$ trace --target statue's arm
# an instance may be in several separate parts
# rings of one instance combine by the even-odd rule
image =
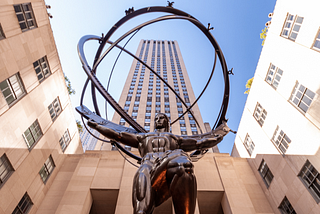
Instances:
[[[138,148],[139,142],[137,136],[134,134],[126,132],[117,132],[112,129],[102,126],[95,122],[91,120],[88,120],[87,124],[92,128],[95,129],[104,136],[110,139],[111,140],[127,145],[133,147]]]
[[[223,137],[229,133],[230,129],[225,122],[216,129],[212,131],[210,135],[205,136],[205,137],[200,139],[188,138],[182,138],[182,137],[178,139],[178,143],[181,149],[187,152],[195,150],[200,150],[210,148],[216,145],[222,141]]]

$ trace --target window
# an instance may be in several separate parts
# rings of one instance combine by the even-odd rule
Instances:
[[[13,104],[18,100],[23,97],[26,93],[24,88],[20,77],[18,73],[14,75],[0,83],[0,88],[3,95],[6,101],[9,106]]]
[[[136,119],[137,118],[137,114],[139,113],[136,112],[132,112],[132,118]]]
[[[145,122],[150,123],[150,118],[145,118]]]
[[[281,129],[281,132],[278,125],[273,135],[272,140],[272,141],[275,145],[280,151],[283,154],[285,154],[288,148],[291,141],[289,138]]]
[[[137,106],[133,107],[133,112],[138,112],[139,107],[135,107]]]
[[[181,131],[181,135],[187,135],[187,131]]]
[[[139,101],[135,101],[134,104],[134,106],[139,106],[140,101],[139,103]]]
[[[270,65],[267,76],[265,80],[268,83],[275,89],[277,89],[278,86],[282,75],[283,74],[283,70],[279,69],[279,68],[272,64],[270,64]]]
[[[284,214],[296,214],[296,213],[291,204],[287,198],[286,195],[283,200],[279,206],[280,207],[278,207],[281,213]]]
[[[317,202],[318,204],[320,200],[320,189],[319,185],[320,181],[320,177],[319,173],[309,161],[307,160],[303,167],[302,168],[298,176],[299,176],[302,181],[311,194]]]
[[[303,17],[295,16],[291,14],[288,14],[282,31],[281,36],[289,39],[295,41],[296,39],[301,26],[304,18]]]
[[[273,175],[269,168],[264,160],[263,159],[258,170],[265,183],[267,187],[269,187],[271,182],[273,178]]]
[[[313,49],[320,51],[320,28],[317,35],[317,37],[316,37],[313,45]],[[1,35],[0,38],[1,40]]]
[[[5,38],[5,34],[4,34],[1,24],[0,25],[0,40]]]
[[[125,106],[130,106],[131,102],[132,101],[126,101],[125,104]]]
[[[13,214],[24,214],[28,213],[33,204],[33,203],[30,198],[28,194],[26,193],[28,192],[26,192],[12,213]]]
[[[48,106],[48,108],[49,112],[52,119],[53,122],[61,112],[61,108],[60,103],[58,97]]]
[[[0,158],[0,189],[1,187],[10,176],[14,170],[6,155],[7,154],[3,154]]]
[[[14,5],[14,8],[19,24],[22,31],[28,30],[37,27],[36,23],[32,9],[31,3],[24,3],[26,4],[22,4]]]
[[[67,146],[69,145],[70,141],[70,137],[68,129],[67,129],[63,135],[60,139],[59,141],[62,151],[64,152]]]
[[[39,172],[41,178],[44,183],[46,182],[49,176],[52,172],[55,167],[55,165],[53,161],[51,154],[48,159],[47,159]]]
[[[290,99],[291,103],[297,107],[302,111],[305,113],[306,113],[315,95],[316,94],[298,82],[296,82],[296,84],[291,95]]]
[[[247,134],[244,142],[244,145],[246,149],[250,156],[252,155],[255,145],[252,140],[250,136]]]
[[[258,103],[257,104],[255,110],[253,116],[254,114],[255,119],[256,119],[260,126],[263,126],[264,122],[266,118],[267,114],[266,110]]]
[[[37,143],[43,134],[39,125],[38,120],[37,120],[24,132],[23,136],[27,145],[29,149],[32,149],[35,144],[36,143]]]
[[[125,125],[126,122],[124,118],[121,118],[119,124],[121,125]]]

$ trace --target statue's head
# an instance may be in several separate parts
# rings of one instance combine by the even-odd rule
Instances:
[[[170,126],[169,119],[166,114],[162,113],[158,113],[155,118],[154,125],[155,129],[160,130],[158,131],[169,132],[170,130]]]

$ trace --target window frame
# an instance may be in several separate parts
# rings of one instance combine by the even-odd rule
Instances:
[[[55,167],[55,164],[51,155],[50,155],[42,167],[39,172],[40,177],[42,180],[45,185],[46,183],[47,182]],[[47,177],[43,177],[42,175],[42,172],[44,172],[46,176]]]
[[[31,30],[38,27],[37,24],[33,10],[31,2],[28,3],[18,4],[13,5],[14,9],[17,19],[19,25],[22,32],[24,32],[28,30]],[[29,5],[30,9],[27,13],[24,7]],[[19,20],[18,16],[21,15],[23,16],[23,20],[19,21]],[[19,6],[21,11],[19,12],[17,12],[15,7],[17,7]],[[25,23],[26,27],[24,28],[21,27],[21,23]],[[32,26],[29,25],[29,22],[32,21],[34,22],[34,25]],[[31,18],[27,19],[27,18],[26,14],[30,14]]]
[[[263,158],[258,169],[258,171],[261,177],[265,184],[266,184],[267,188],[269,188],[273,179],[274,176],[264,159]],[[270,176],[271,174],[271,178],[272,177],[270,181],[267,179],[265,179],[269,177],[267,176]],[[264,171],[265,167],[266,169],[264,173]]]
[[[283,75],[283,70],[271,63],[270,64],[265,80],[268,84],[276,90],[280,83],[282,75]],[[278,81],[277,77],[280,77]],[[272,76],[270,73],[272,73],[273,72]],[[270,77],[270,81],[269,79]]]
[[[288,12],[282,29],[282,30],[280,35],[285,38],[290,39],[288,40],[294,41],[296,40],[301,27],[303,22],[304,17],[299,16],[297,15],[293,15],[289,13]],[[296,21],[300,18],[302,18],[302,19],[301,23],[300,23]],[[294,29],[297,25],[299,28],[298,30],[294,30]],[[296,34],[295,38],[293,37],[291,37],[293,33]],[[288,20],[288,16],[289,17],[292,16],[292,20]],[[286,30],[288,34],[286,36],[284,33]],[[287,27],[287,23],[291,24],[290,25],[290,27]]]
[[[33,205],[33,203],[30,197],[27,192],[26,192],[21,199],[17,205],[12,213],[13,214],[25,213],[24,214],[28,213]],[[25,208],[23,209],[22,210],[22,205],[25,205],[25,201],[27,203]]]
[[[316,36],[312,45],[311,49],[315,50],[319,52],[320,52],[320,27],[317,32]],[[316,47],[315,45],[316,43],[319,44],[319,47]]]
[[[63,153],[64,153],[71,141],[71,139],[70,134],[68,129],[67,129],[59,140],[60,147]]]
[[[262,106],[259,102],[257,102],[253,115],[256,120],[261,127],[263,126],[267,116],[267,112]]]
[[[315,192],[313,188],[311,188],[312,184],[316,183],[317,182],[316,179],[317,179],[319,183],[320,177],[320,176],[319,172],[309,160],[306,160],[306,162],[301,169],[298,175],[299,178],[304,185],[315,200],[317,204],[318,203],[320,202],[320,190],[318,190],[319,194],[318,196],[316,192]],[[306,175],[307,179],[310,180],[309,173],[307,176],[304,172],[305,167],[311,173],[313,177],[309,184],[304,178],[303,174]],[[313,169],[311,170],[308,168],[312,168]],[[312,170],[315,170],[315,172],[313,171]],[[306,166],[309,165],[308,167]],[[315,186],[314,184],[313,186]]]
[[[6,154],[4,153],[0,158],[0,169],[4,171],[0,171],[0,190],[1,188],[9,178],[15,170],[14,169]],[[3,177],[3,175],[5,172],[6,174]],[[2,167],[3,166],[5,167]]]
[[[273,137],[271,139],[272,142],[279,152],[280,152],[284,157],[290,145],[291,141],[291,140],[288,136],[284,131],[279,129],[279,127],[278,125],[274,132]],[[287,144],[287,148],[284,143],[283,145],[283,140]],[[285,150],[284,152],[281,148],[281,145]],[[276,143],[279,142],[279,144]]]
[[[48,106],[48,110],[51,118],[53,122],[54,121],[55,121],[57,117],[61,114],[62,110],[61,105],[59,98],[60,97],[58,97],[54,99],[52,103]],[[54,114],[56,116],[51,116]],[[52,113],[51,111],[52,109]]]
[[[10,108],[12,106],[25,96],[27,93],[25,89],[24,85],[20,76],[19,72],[15,74],[6,79],[1,82],[0,83],[0,89],[4,98],[5,99],[7,104],[9,107]],[[3,89],[2,90],[1,86],[5,81],[7,85],[7,87]],[[13,100],[8,103],[7,98],[9,97],[12,96],[13,98]],[[10,94],[6,96],[4,92],[4,91],[9,90],[10,90]],[[13,79],[14,78],[16,79],[15,83]],[[21,91],[20,93],[19,90]],[[18,86],[18,90],[17,88]],[[18,91],[19,93],[18,95]]]
[[[245,139],[243,143],[245,148],[246,148],[247,151],[250,156],[251,157],[255,147],[255,145],[248,133],[247,132]],[[252,146],[253,144],[253,148]]]
[[[316,94],[316,93],[311,90],[303,85],[297,81],[293,89],[290,97],[289,100],[290,103],[303,114],[307,113],[307,112],[309,109]],[[306,103],[304,99],[305,97],[309,98],[310,102],[310,104]],[[300,106],[301,103],[305,106],[307,107],[306,111],[301,107]],[[308,92],[313,94],[313,96],[312,98],[306,93]],[[302,91],[300,91],[301,86],[302,87],[305,89]],[[296,95],[299,93],[301,94],[301,97],[299,98],[300,95]],[[297,103],[294,102],[296,98],[297,102]]]
[[[40,140],[42,138],[43,134],[42,130],[38,121],[38,119],[36,119],[27,129],[22,135],[29,150],[30,152]],[[33,143],[30,145],[28,138],[29,135],[26,135],[26,132],[29,131],[29,133],[31,136],[33,140]],[[36,134],[40,133],[38,137],[36,138],[34,131],[35,130],[37,129],[38,128],[37,132]]]
[[[290,202],[287,198],[286,195],[280,204],[278,208],[281,213],[282,214],[296,214],[296,213],[293,207]],[[288,211],[290,212],[287,212]]]
[[[7,38],[6,37],[3,30],[1,23],[0,24],[0,40]]]
[[[38,80],[40,83],[44,81],[46,79],[51,75],[51,72],[49,64],[46,56],[44,56],[33,63],[34,69],[35,69]],[[42,77],[40,80],[39,76],[42,75]],[[37,69],[39,69],[39,72],[37,72]],[[34,64],[38,63],[37,64],[37,65]],[[47,70],[47,72],[44,71]]]

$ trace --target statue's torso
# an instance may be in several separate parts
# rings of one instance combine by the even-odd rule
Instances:
[[[177,138],[173,134],[165,132],[152,132],[146,134],[138,135],[139,143],[139,147],[138,147],[140,154],[143,158],[147,153],[155,153],[164,152],[169,150],[173,150],[178,148]]]

